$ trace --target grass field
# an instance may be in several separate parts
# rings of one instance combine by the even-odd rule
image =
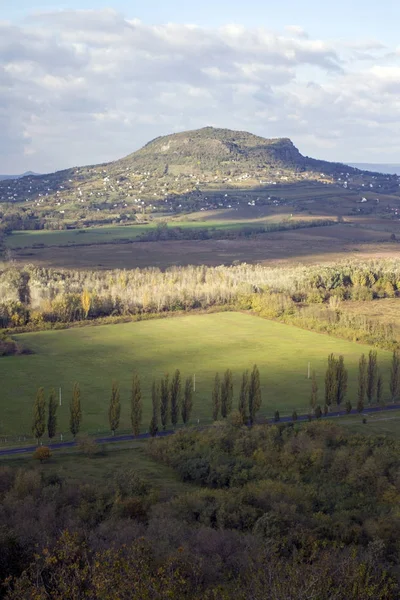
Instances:
[[[48,230],[16,232],[6,237],[6,246],[11,249],[22,248],[31,248],[39,246],[66,246],[99,244],[98,245],[137,239],[140,235],[155,230],[162,219],[147,224],[139,224],[120,226],[116,225],[67,230],[54,231]],[[184,229],[207,229],[230,230],[240,229],[245,226],[260,226],[265,225],[269,222],[278,222],[288,215],[284,215],[279,218],[242,219],[238,220],[213,218],[212,220],[168,220],[168,227],[172,228],[177,227]]]
[[[163,464],[158,463],[148,456],[145,450],[147,441],[135,441],[118,444],[111,444],[104,446],[103,451],[93,456],[84,455],[77,449],[64,449],[60,451],[53,451],[52,457],[46,464],[38,465],[31,455],[22,454],[13,456],[4,456],[0,458],[0,466],[7,466],[40,470],[48,477],[53,473],[72,483],[81,484],[105,484],[114,480],[117,473],[133,471],[142,478],[150,483],[152,488],[157,491],[161,499],[167,499],[179,493],[183,493],[191,489],[191,485],[180,481],[178,475],[170,468]]]
[[[196,375],[196,387],[193,415],[194,422],[206,423],[210,420],[212,383],[215,373],[231,368],[234,374],[236,405],[242,371],[257,363],[261,376],[263,399],[262,413],[271,416],[276,409],[290,414],[294,408],[303,412],[308,410],[310,383],[306,377],[308,360],[317,373],[320,390],[320,398],[323,403],[323,384],[327,355],[332,352],[344,354],[349,371],[349,397],[355,403],[358,359],[361,353],[369,352],[369,347],[348,342],[240,313],[221,313],[206,315],[187,316],[153,321],[24,334],[15,337],[35,354],[0,358],[0,375],[2,384],[1,401],[0,434],[30,434],[32,405],[38,386],[62,388],[63,403],[59,410],[59,432],[68,432],[69,414],[68,405],[73,384],[77,380],[81,386],[83,413],[83,429],[91,432],[106,431],[108,426],[107,413],[112,379],[120,381],[122,406],[121,429],[129,429],[129,391],[132,372],[135,368],[141,377],[144,397],[144,427],[150,421],[150,391],[152,380],[180,368],[183,377]],[[387,376],[391,354],[382,350],[379,354],[383,375]]]
[[[380,435],[384,435],[396,439],[400,439],[400,411],[394,410],[388,411],[382,410],[382,412],[369,414],[366,415],[366,423],[363,423],[363,417],[358,415],[346,416],[341,417],[337,420],[337,424],[354,433],[371,436]]]

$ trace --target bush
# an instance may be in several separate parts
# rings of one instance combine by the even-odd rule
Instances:
[[[280,420],[280,415],[278,410],[276,410],[274,417],[274,421],[277,422],[281,421]]]
[[[93,438],[86,434],[79,435],[77,442],[77,446],[78,450],[87,456],[93,456],[99,453],[99,449],[98,445]]]
[[[49,447],[45,446],[39,446],[35,451],[33,455],[33,458],[40,461],[41,464],[45,461],[50,459],[51,455],[51,453]]]

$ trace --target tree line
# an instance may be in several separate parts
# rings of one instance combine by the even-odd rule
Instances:
[[[180,370],[176,369],[172,377],[167,373],[159,380],[153,379],[151,393],[152,412],[148,430],[151,436],[155,436],[161,428],[164,432],[170,423],[175,428],[180,421],[186,426],[190,420],[193,409],[194,387],[191,375],[182,381]],[[51,389],[46,402],[44,387],[40,387],[37,392],[33,409],[32,433],[39,444],[46,430],[50,441],[55,437],[57,428],[57,411],[58,405],[55,390]],[[243,373],[238,405],[235,417],[242,423],[253,424],[255,417],[261,406],[261,395],[260,376],[258,368],[255,364],[250,374],[248,370]],[[212,393],[212,417],[215,422],[220,418],[226,418],[232,413],[233,395],[233,375],[231,370],[227,369],[221,381],[219,374],[215,375]],[[133,373],[130,395],[130,414],[132,431],[135,436],[139,435],[141,429],[143,408],[141,383],[138,373]],[[80,430],[82,419],[81,396],[79,382],[73,385],[72,397],[69,406],[69,430],[75,439]],[[108,420],[110,429],[113,435],[119,429],[121,413],[120,389],[117,381],[113,381],[112,385],[108,410]]]
[[[234,389],[232,369],[227,369],[221,378],[219,373],[215,374],[211,396],[212,420],[225,419],[229,416],[238,425],[244,424],[253,425],[262,404],[260,376],[258,366],[254,365],[251,371],[243,371],[238,398],[237,408],[233,409]],[[153,379],[151,390],[151,417],[148,430],[153,437],[161,430],[165,431],[170,423],[175,428],[180,421],[187,426],[193,412],[194,388],[192,376],[188,376],[183,383],[180,370],[176,369],[172,377],[167,373],[160,380]],[[318,385],[315,371],[312,372],[310,402],[311,413],[318,418],[327,413],[336,405],[339,411],[343,406],[348,413],[352,410],[351,400],[347,399],[348,383],[348,375],[343,356],[336,357],[330,353],[325,374],[324,389],[324,402],[322,408],[318,400]],[[383,377],[379,369],[377,354],[376,350],[371,350],[367,358],[363,353],[359,360],[357,402],[357,409],[361,414],[366,402],[383,404]],[[52,440],[56,434],[58,405],[55,390],[51,389],[46,403],[44,387],[39,387],[34,403],[32,431],[39,444],[47,428],[48,439]],[[138,373],[133,373],[130,395],[130,415],[132,432],[135,436],[139,435],[142,425],[143,408],[141,383]],[[69,430],[75,439],[80,430],[82,419],[81,396],[79,384],[75,382],[69,407]],[[110,429],[113,435],[119,429],[121,413],[120,389],[117,381],[113,381],[108,410],[108,420]],[[391,402],[395,402],[400,396],[400,352],[394,351],[392,356],[389,385]],[[275,413],[274,421],[279,421],[280,417],[278,409]],[[292,418],[295,422],[298,417],[297,412],[293,411]]]
[[[359,360],[358,376],[357,407],[358,412],[362,412],[366,402],[383,404],[383,377],[379,369],[377,354],[376,350],[371,350],[367,357],[363,353]],[[323,410],[326,415],[334,404],[339,410],[344,406],[348,413],[353,409],[350,400],[345,401],[348,387],[348,372],[345,366],[344,358],[341,354],[337,359],[333,354],[329,354],[325,375],[324,400]],[[390,398],[393,403],[400,398],[400,355],[399,351],[393,351],[389,379]],[[315,370],[312,372],[310,406],[313,414],[319,418],[322,414],[322,410],[318,400],[318,387]]]
[[[0,328],[43,328],[71,322],[128,315],[152,314],[227,305],[243,305],[256,312],[279,316],[284,312],[289,315],[297,308],[305,303],[311,306],[328,306],[331,299],[342,300],[368,300],[373,298],[394,297],[400,293],[400,268],[396,261],[387,260],[361,263],[348,261],[327,266],[317,266],[276,268],[245,264],[213,267],[174,267],[164,271],[154,268],[100,272],[49,269],[28,265],[22,268],[9,267],[0,271]],[[354,329],[357,323],[336,323]],[[284,299],[274,297],[284,294]]]

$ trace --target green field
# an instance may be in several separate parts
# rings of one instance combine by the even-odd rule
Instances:
[[[300,413],[308,410],[310,383],[307,379],[308,360],[318,376],[320,400],[323,404],[323,382],[327,355],[332,352],[344,355],[349,371],[349,397],[354,404],[357,381],[357,367],[360,354],[369,352],[369,347],[337,339],[239,313],[219,313],[115,325],[85,327],[17,335],[17,339],[35,354],[0,358],[1,400],[0,434],[30,434],[32,404],[38,386],[62,388],[63,402],[59,410],[59,431],[68,432],[68,404],[74,380],[81,384],[83,412],[83,429],[90,432],[107,431],[107,412],[112,379],[120,381],[122,406],[121,429],[129,429],[129,392],[131,376],[134,369],[140,374],[144,393],[144,429],[150,420],[150,391],[152,380],[179,368],[184,377],[196,375],[196,388],[192,421],[209,422],[211,413],[211,389],[215,372],[231,368],[234,374],[236,405],[241,373],[256,363],[260,369],[263,398],[262,414],[271,416],[276,409],[290,414],[295,407]],[[382,372],[386,382],[391,354],[380,350],[379,356]]]
[[[120,226],[116,225],[56,231],[46,230],[16,232],[6,237],[6,246],[11,249],[20,248],[31,248],[37,246],[59,246],[100,244],[118,242],[125,240],[134,240],[143,234],[156,229],[158,221],[148,224],[143,224]],[[267,223],[262,220],[245,220],[241,221],[223,220],[197,221],[181,221],[168,221],[168,228],[178,227],[184,229],[209,229],[230,230],[239,229],[245,226],[260,226]]]

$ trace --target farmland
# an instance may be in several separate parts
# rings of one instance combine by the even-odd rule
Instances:
[[[277,408],[283,413],[291,413],[293,409],[304,412],[308,411],[310,383],[307,379],[307,364],[309,360],[317,375],[320,392],[320,400],[323,405],[323,382],[327,355],[332,352],[344,355],[349,372],[349,398],[355,404],[358,360],[361,353],[369,352],[369,347],[336,339],[244,314],[227,312],[207,315],[188,316],[153,321],[24,334],[14,337],[34,352],[30,355],[3,357],[0,364],[2,385],[1,434],[30,434],[32,404],[38,386],[62,388],[63,404],[59,411],[59,432],[67,432],[69,419],[68,405],[73,383],[77,380],[81,386],[83,411],[83,429],[94,433],[107,430],[107,411],[112,380],[116,379],[120,382],[122,408],[121,429],[129,429],[129,392],[131,376],[134,369],[140,374],[143,388],[144,411],[143,424],[146,429],[150,419],[150,389],[153,378],[159,379],[165,373],[179,368],[183,377],[196,375],[196,388],[192,418],[194,422],[210,422],[212,382],[216,371],[222,372],[230,367],[234,374],[235,405],[237,401],[241,372],[256,363],[260,369],[263,399],[262,414],[271,416]],[[390,357],[389,352],[379,351],[379,358],[383,376],[387,380]]]

